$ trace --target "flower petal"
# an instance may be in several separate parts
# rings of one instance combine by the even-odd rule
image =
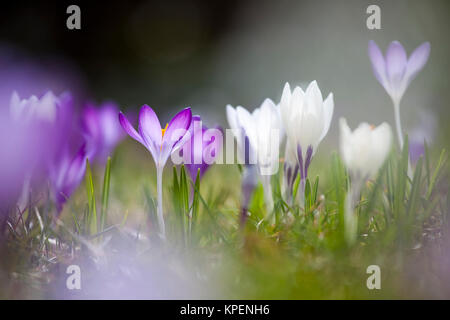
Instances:
[[[401,44],[401,43],[397,41],[392,41],[389,46],[386,53],[386,68],[391,87],[392,90],[398,90],[399,88],[405,72],[407,63],[407,56],[405,50]]]
[[[171,153],[185,142],[184,138],[188,132],[190,126],[192,121],[192,113],[190,107],[184,109],[178,113],[173,117],[169,123],[164,135],[161,147],[160,161],[160,165],[164,165]]]
[[[312,113],[318,115],[319,115],[319,111],[323,110],[322,109],[323,98],[320,90],[318,86],[317,81],[313,80],[308,86],[305,93],[307,110],[306,108],[307,113]]]
[[[377,44],[372,40],[369,41],[368,50],[369,58],[370,58],[373,70],[373,72],[376,78],[382,86],[386,89],[388,88],[386,70],[386,66],[385,61],[383,55]]]
[[[146,145],[139,133],[137,132],[125,116],[122,112],[119,112],[119,120],[120,124],[127,134],[135,140],[146,146]]]
[[[164,142],[168,142],[172,149],[178,141],[180,141],[182,137],[178,136],[177,138],[174,134],[177,130],[183,129],[181,130],[187,131],[192,123],[192,113],[190,107],[184,109],[178,113],[173,117],[169,123],[164,135],[163,140]]]
[[[404,79],[405,79],[405,86],[407,86],[417,74],[424,66],[429,58],[430,50],[430,42],[425,42],[415,49],[409,58],[407,64],[407,68]]]
[[[324,112],[324,127],[320,138],[319,141],[321,141],[325,136],[329,130],[333,114],[334,108],[334,104],[333,93],[330,93],[326,99],[323,104]]]
[[[147,144],[152,146],[159,151],[162,141],[162,135],[161,126],[158,118],[156,114],[151,107],[147,105],[143,105],[140,111],[139,116],[139,131],[143,139]]]

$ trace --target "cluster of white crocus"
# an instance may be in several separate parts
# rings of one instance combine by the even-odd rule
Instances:
[[[267,99],[251,113],[241,106],[235,108],[227,105],[227,119],[236,138],[240,152],[238,156],[243,163],[256,166],[264,188],[267,207],[269,214],[273,209],[273,202],[270,176],[277,172],[279,159],[279,146],[285,132],[287,137],[285,153],[284,178],[284,192],[287,202],[295,202],[292,198],[294,181],[300,174],[301,188],[299,192],[302,200],[309,166],[320,143],[329,131],[334,109],[333,93],[324,100],[316,81],[312,81],[304,92],[298,85],[291,91],[290,85],[286,83],[278,106],[272,100]],[[357,219],[353,212],[355,202],[359,196],[360,190],[365,181],[377,172],[385,160],[390,149],[392,137],[391,130],[388,124],[384,123],[377,127],[373,127],[366,123],[361,123],[355,131],[350,130],[345,119],[340,119],[340,147],[341,155],[351,177],[351,186],[347,197],[346,226],[349,241],[353,241],[356,234]],[[249,170],[246,170],[244,176],[248,176]]]
[[[239,153],[238,156],[245,164],[256,164],[264,189],[267,208],[269,212],[273,210],[273,204],[271,182],[271,175],[277,172],[279,160],[279,148],[280,142],[283,136],[283,132],[280,117],[279,107],[271,99],[266,99],[262,104],[251,113],[241,106],[234,108],[231,105],[227,105],[227,118],[230,126],[237,140]]]
[[[304,92],[299,86],[291,92],[290,85],[286,83],[279,105],[275,105],[271,99],[266,99],[259,108],[257,108],[251,113],[239,105],[236,109],[229,105],[227,107],[227,118],[236,138],[240,152],[239,159],[245,163],[254,161],[257,166],[263,184],[268,211],[273,210],[273,203],[271,185],[271,176],[277,172],[279,160],[279,147],[285,131],[287,135],[285,165],[285,193],[289,201],[292,194],[292,187],[298,173],[300,173],[303,190],[308,168],[320,142],[325,136],[329,129],[334,108],[333,95],[330,93],[327,99],[323,100],[321,92],[316,81],[312,81]]]
[[[361,188],[365,181],[376,174],[384,162],[391,148],[392,135],[390,126],[385,122],[377,127],[370,125],[366,123],[362,123],[352,132],[344,118],[340,118],[340,152],[344,163],[348,169],[351,180],[351,186],[348,192],[346,202],[345,223],[346,235],[348,243],[353,243],[356,237],[357,231],[357,217],[354,213],[354,206],[360,195]]]

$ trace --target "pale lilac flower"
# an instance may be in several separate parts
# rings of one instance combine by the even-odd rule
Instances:
[[[62,211],[64,204],[76,189],[82,180],[85,172],[87,155],[86,144],[83,144],[74,156],[70,151],[68,146],[65,146],[63,150],[62,149],[50,168],[49,173],[50,184],[54,202],[55,202],[58,214]]]
[[[52,165],[55,158],[61,151],[62,147],[66,144],[71,132],[73,119],[73,101],[72,96],[68,93],[64,93],[59,96],[55,96],[50,90],[41,97],[32,96],[26,99],[21,99],[17,92],[13,92],[10,103],[10,113],[9,118],[13,126],[27,134],[26,139],[38,150],[30,156],[26,158],[27,162],[27,166],[24,170],[24,179],[22,189],[22,193],[18,202],[19,209],[23,210],[28,203],[30,194],[39,187],[43,179],[47,177],[48,170]]]
[[[405,50],[399,41],[390,42],[385,57],[375,42],[369,40],[368,52],[372,64],[374,75],[392,99],[394,106],[396,125],[399,142],[401,149],[403,146],[403,135],[401,127],[400,114],[399,108],[401,99],[407,88],[410,83],[424,66],[429,58],[430,50],[430,43],[426,42],[422,44],[414,50],[408,58]]]
[[[425,141],[428,145],[432,144],[435,136],[436,126],[436,119],[431,113],[422,111],[420,114],[420,123],[411,130],[408,135],[409,147],[410,160],[414,165],[419,159],[419,158],[425,154]]]
[[[151,154],[155,162],[157,173],[158,212],[158,220],[162,239],[165,239],[165,229],[162,205],[162,177],[163,169],[170,155],[184,144],[189,134],[186,134],[191,124],[192,118],[191,108],[187,108],[181,111],[174,116],[163,130],[155,112],[148,105],[144,105],[141,109],[139,115],[139,130],[137,132],[121,111],[119,114],[119,121],[124,130],[135,140],[144,145]]]
[[[104,163],[109,155],[110,156],[116,146],[125,136],[125,134],[117,118],[119,111],[118,106],[111,102],[107,102],[97,108],[93,104],[88,103],[82,112],[81,121],[82,132],[87,143],[87,152],[91,161],[99,161],[100,163]]]
[[[40,147],[36,142],[40,140],[39,131],[35,131],[25,126],[12,122],[9,116],[4,114],[0,114],[0,148],[1,152],[0,159],[0,224],[2,221],[2,217],[6,216],[10,210],[16,207],[16,203],[21,193],[25,180],[26,173],[29,169],[30,161],[36,157],[40,158],[42,151]]]
[[[188,161],[184,164],[193,182],[195,183],[198,170],[200,170],[200,179],[201,179],[212,163],[218,156],[222,148],[222,140],[217,136],[213,134],[210,136],[206,137],[206,133],[208,129],[206,126],[202,125],[200,116],[197,115],[192,117],[192,122],[189,129],[190,137],[183,146],[181,152],[188,148],[190,153]],[[215,130],[221,130],[221,127],[216,127]]]

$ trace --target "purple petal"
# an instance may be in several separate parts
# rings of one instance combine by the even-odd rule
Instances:
[[[386,66],[385,61],[383,55],[377,44],[372,40],[369,41],[368,51],[369,57],[371,61],[373,72],[376,78],[380,83],[383,87],[387,88],[386,77]]]
[[[184,137],[185,137],[191,125],[192,119],[192,114],[190,108],[186,108],[181,111],[174,116],[171,120],[165,132],[162,143],[160,161],[165,162],[175,148],[182,145],[185,141]]]
[[[128,135],[137,141],[144,145],[145,145],[145,143],[142,138],[139,134],[134,128],[121,111],[119,114],[119,121],[122,127]]]
[[[178,134],[174,135],[177,130],[181,129],[186,131],[190,128],[192,121],[192,113],[190,108],[185,108],[174,116],[169,123],[166,131],[163,138],[164,142],[168,142],[172,149],[176,143],[182,138]]]
[[[107,146],[113,146],[123,137],[123,133],[117,120],[116,116],[119,110],[115,104],[105,104],[100,110],[100,122],[104,143]]]
[[[59,188],[55,192],[56,203],[58,211],[62,210],[63,205],[79,185],[83,177],[86,167],[86,162],[87,156],[86,145],[84,144],[79,150],[68,166],[69,167],[64,167],[58,170],[68,170],[64,173],[63,171],[62,181],[60,181],[61,185],[55,187]],[[64,166],[64,161],[60,164]]]
[[[410,56],[407,63],[407,68],[405,76],[405,81],[407,81],[407,86],[410,82],[424,66],[429,58],[430,50],[430,42],[425,42],[415,49]]]
[[[154,148],[157,152],[161,147],[162,139],[162,135],[161,126],[158,118],[156,114],[150,106],[144,105],[141,109],[139,115],[139,131],[143,139],[149,147]]]
[[[407,61],[407,56],[405,50],[401,44],[397,41],[392,41],[389,46],[386,53],[386,68],[388,77],[392,88],[394,89],[398,89],[403,78],[406,69]]]

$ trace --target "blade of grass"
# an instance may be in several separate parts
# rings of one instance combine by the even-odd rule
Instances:
[[[110,184],[111,159],[110,157],[109,157],[108,157],[106,166],[105,171],[103,184],[102,199],[101,213],[100,224],[100,230],[103,231],[104,229],[105,224],[107,215],[108,205],[109,196]]]
[[[88,224],[89,235],[93,235],[97,233],[97,220],[96,205],[95,200],[94,187],[92,173],[90,164],[88,159],[86,159],[86,187],[88,199],[88,207],[89,209],[87,222]]]

